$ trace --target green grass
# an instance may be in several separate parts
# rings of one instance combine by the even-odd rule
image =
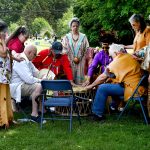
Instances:
[[[24,44],[32,44],[36,46],[38,51],[38,52],[44,49],[46,49],[50,47],[51,45],[49,42],[44,40],[45,39],[37,40],[28,39],[26,43]]]
[[[82,122],[82,125],[79,125],[77,118],[73,118],[73,129],[71,134],[68,130],[69,125],[69,121],[55,121],[53,124],[50,120],[44,125],[42,131],[39,125],[31,122],[27,123],[22,123],[18,125],[12,125],[8,130],[0,129],[0,149],[7,150],[48,150],[106,150],[116,150],[120,149],[127,150],[150,150],[150,144],[149,140],[150,134],[150,127],[143,124],[142,119],[133,117],[126,117],[119,121],[116,120],[116,116],[108,115],[106,121],[102,124],[88,120],[84,117],[81,118]],[[22,116],[15,115],[16,119]]]
[[[107,115],[107,119],[106,119],[105,123],[101,124],[96,122],[88,121],[85,117],[81,117],[82,125],[80,126],[77,119],[73,117],[73,129],[71,135],[68,130],[69,128],[69,121],[55,121],[53,124],[50,120],[44,125],[42,131],[39,125],[31,122],[27,123],[21,123],[18,125],[11,125],[9,129],[7,130],[0,128],[0,150],[150,150],[150,144],[149,140],[150,134],[150,126],[144,125],[142,118],[137,115],[132,117],[126,117],[119,121],[116,120],[117,116],[113,115]],[[36,45],[39,51],[48,47],[49,49],[50,43],[46,42],[43,40],[29,40],[28,43]],[[22,115],[14,114],[15,119],[23,117]]]

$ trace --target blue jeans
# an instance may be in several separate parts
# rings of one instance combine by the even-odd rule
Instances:
[[[100,84],[98,88],[96,94],[93,104],[92,108],[92,112],[97,115],[102,116],[104,112],[105,106],[108,96],[123,96],[124,94],[124,87],[123,87],[119,84]]]

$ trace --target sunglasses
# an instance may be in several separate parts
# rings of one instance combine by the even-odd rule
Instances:
[[[104,49],[108,50],[110,48],[108,46],[104,47],[106,46],[102,46],[102,49]]]

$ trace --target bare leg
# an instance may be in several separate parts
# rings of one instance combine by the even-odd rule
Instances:
[[[37,82],[36,87],[31,96],[32,98],[32,111],[31,116],[36,116],[37,118],[38,114],[38,105],[36,101],[35,102],[36,97],[40,95],[42,91],[42,88],[40,83],[38,83]]]

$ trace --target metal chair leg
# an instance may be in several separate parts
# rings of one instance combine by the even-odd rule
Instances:
[[[143,116],[146,124],[148,125],[148,121],[143,107],[142,102],[139,100],[140,105],[142,110]]]
[[[128,106],[130,102],[130,101],[129,99],[123,110],[119,115],[117,119],[118,120],[119,120],[125,111]]]
[[[42,124],[43,120],[44,109],[44,105],[42,101],[42,107],[41,120],[41,130],[43,126],[43,122]]]
[[[73,107],[71,105],[70,116],[70,127],[69,128],[71,134],[72,128],[72,115]]]
[[[74,103],[73,107],[77,109],[75,109],[76,111],[78,120],[80,125],[81,125],[81,120],[79,111],[78,107],[76,103]]]

